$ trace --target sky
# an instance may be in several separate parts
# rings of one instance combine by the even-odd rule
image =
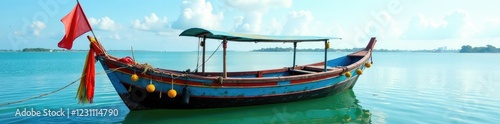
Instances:
[[[405,50],[428,49],[434,49],[445,46],[449,49],[458,49],[465,45],[470,45],[474,47],[490,45],[500,47],[500,7],[500,1],[496,0],[380,0],[375,1],[359,0],[314,0],[314,2],[306,0],[172,0],[151,0],[145,1],[123,0],[108,0],[104,1],[90,0],[80,0],[81,5],[90,23],[97,38],[107,50],[128,50],[132,46],[137,50],[170,51],[197,51],[199,38],[177,36],[184,30],[196,27],[224,31],[268,35],[295,35],[339,37],[343,40],[331,40],[331,48],[355,48],[364,47],[372,36],[378,38],[376,49],[401,49]],[[73,9],[78,1],[56,0],[31,0],[27,1],[13,0],[1,0],[0,4],[2,21],[0,25],[0,49],[10,49],[15,50],[38,47],[56,49],[58,43],[64,35],[64,26],[59,20]],[[292,44],[274,43],[249,43],[229,42],[227,50],[242,51],[271,47],[292,47]],[[89,42],[84,36],[93,34],[89,32],[76,39],[72,49],[88,49]],[[297,48],[323,48],[323,43],[299,43]],[[220,40],[209,40],[206,45],[208,50],[214,50],[220,44]]]

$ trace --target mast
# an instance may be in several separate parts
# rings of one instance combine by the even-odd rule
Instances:
[[[205,56],[206,46],[205,48],[206,42],[206,35],[203,36],[203,40],[201,44],[202,48],[203,46],[202,50],[203,48],[202,52],[203,50],[202,55],[202,75],[206,74],[205,73]]]
[[[296,52],[297,42],[293,42],[294,47],[293,52],[293,66],[292,66],[294,70],[296,67]]]
[[[223,78],[227,78],[226,62],[226,55],[227,41],[226,37],[224,35],[223,39],[222,43],[223,41]]]
[[[328,40],[325,40],[325,44],[324,57],[324,72],[328,71],[327,70],[327,51],[329,47],[329,45]]]

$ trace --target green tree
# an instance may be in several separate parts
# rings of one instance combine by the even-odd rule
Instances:
[[[497,52],[497,48],[491,45],[487,45],[485,49],[487,52],[491,52],[496,53]]]
[[[471,53],[473,49],[472,46],[468,45],[463,45],[465,46],[462,46],[461,50],[458,52],[463,53]]]
[[[497,48],[491,45],[486,45],[486,47],[472,47],[469,45],[464,45],[459,52],[462,53],[499,53],[500,51],[500,49]]]

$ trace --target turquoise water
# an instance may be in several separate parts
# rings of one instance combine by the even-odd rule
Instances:
[[[103,75],[96,75],[96,87],[94,104],[79,105],[75,97],[77,84],[72,85],[65,89],[53,94],[37,99],[15,104],[0,106],[0,123],[45,122],[58,122],[62,123],[73,122],[143,122],[147,121],[161,123],[304,123],[322,123],[343,122],[362,123],[368,121],[372,123],[495,123],[500,122],[500,86],[500,54],[470,54],[448,53],[373,53],[374,65],[365,71],[353,89],[337,95],[318,99],[287,103],[245,107],[195,110],[159,110],[137,111],[130,112],[117,95],[107,76]],[[38,53],[0,53],[0,82],[2,86],[0,94],[0,104],[23,99],[52,91],[64,86],[80,77],[86,52]],[[286,52],[228,52],[228,70],[237,71],[277,68],[291,66],[292,53]],[[149,52],[139,51],[135,53],[136,60],[142,63],[146,62],[156,67],[177,69],[182,70],[189,69],[193,70],[196,66],[197,52]],[[53,110],[98,109],[117,109],[117,116],[105,117],[79,117],[75,116],[53,117],[33,117],[15,116],[18,109],[23,110],[24,108],[38,110],[49,109]],[[307,64],[323,60],[323,54],[319,52],[299,52],[297,64]],[[216,53],[207,64],[207,71],[218,71],[222,69],[221,53]],[[130,56],[130,52],[111,52],[111,54],[119,57]],[[329,58],[334,58],[348,53],[331,52]],[[102,67],[98,64],[96,71],[101,73]]]

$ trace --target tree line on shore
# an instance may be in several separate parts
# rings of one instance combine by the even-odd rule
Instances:
[[[397,50],[383,49],[375,49],[372,51],[377,52],[458,52],[455,50],[444,50],[446,51],[440,50],[403,50],[395,49]],[[272,47],[270,48],[264,48],[253,50],[251,51],[254,52],[293,52],[293,48],[289,47],[290,48],[276,47],[272,48]],[[355,52],[363,49],[365,48],[360,48],[342,49],[333,49],[331,48],[327,50],[329,51],[342,52]],[[309,48],[307,49],[297,49],[297,52],[324,52],[324,49],[320,48],[311,49],[313,48]]]
[[[372,51],[377,52],[449,52],[470,53],[500,53],[500,48],[496,48],[496,47],[491,45],[487,45],[483,47],[473,47],[469,45],[463,45],[460,50],[439,50],[441,49],[435,50],[437,49],[431,50],[397,50],[379,49],[375,49]],[[273,47],[269,48],[264,48],[253,50],[251,51],[254,52],[293,52],[293,48],[289,47],[290,48],[277,47],[271,48]],[[329,51],[346,52],[353,52],[358,51],[364,49],[364,48],[341,49],[333,49],[331,48],[327,50]],[[323,52],[324,50],[325,49],[319,48],[317,48],[313,49],[309,48],[307,49],[297,49],[298,52]]]
[[[496,48],[496,47],[491,45],[487,45],[484,47],[473,47],[469,45],[464,45],[464,47],[463,45],[459,51],[461,53],[500,53],[500,48]]]
[[[256,52],[292,52],[293,50],[294,49],[290,47],[288,48],[279,47],[275,47],[273,48],[264,48],[253,50],[251,51]],[[297,49],[298,52],[321,52],[325,50],[321,48],[317,48],[313,49],[311,48],[308,48],[304,49]],[[360,50],[365,48],[353,48],[351,49],[328,49],[331,50],[343,52],[359,51]]]
[[[500,53],[500,48],[496,48],[496,47],[491,45],[487,45],[483,47],[473,47],[469,45],[463,45],[460,50],[457,51],[460,53]],[[59,52],[66,51],[68,50],[60,49],[59,49],[37,48],[25,48],[21,50],[0,50],[0,52]],[[374,52],[458,52],[455,50],[440,51],[436,50],[397,50],[379,49],[375,49]],[[264,48],[253,50],[251,51],[254,52],[292,52],[293,48],[274,47],[274,48],[270,47],[272,48]],[[353,52],[358,51],[364,49],[364,48],[339,49],[333,49],[331,48],[327,50],[329,51],[344,52]],[[297,49],[298,52],[324,52],[324,49],[320,48],[314,48],[316,49],[308,48],[306,49]],[[81,50],[70,50],[73,51],[83,51]]]
[[[66,51],[68,50],[60,49],[56,49],[40,48],[25,48],[21,50],[0,50],[0,52],[59,52]],[[76,50],[71,50],[74,51]],[[78,51],[77,49],[76,51]]]

